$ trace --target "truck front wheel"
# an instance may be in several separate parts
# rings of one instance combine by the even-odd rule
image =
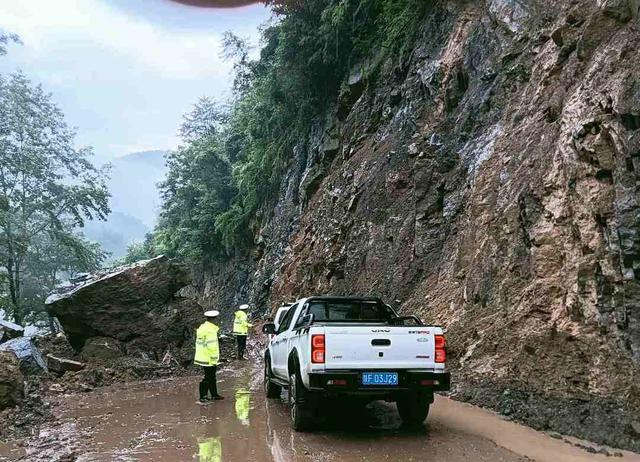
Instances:
[[[398,398],[396,404],[399,413],[404,426],[409,427],[417,427],[423,424],[427,417],[429,412],[430,404],[433,400],[429,395],[423,394],[407,394]]]
[[[292,372],[289,378],[289,387],[288,391],[290,411],[292,426],[295,431],[305,431],[310,429],[315,410],[314,405],[315,401],[312,395],[305,387],[298,373]]]

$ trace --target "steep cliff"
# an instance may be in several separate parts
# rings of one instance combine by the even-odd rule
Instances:
[[[301,295],[323,293],[373,293],[400,304],[402,311],[420,314],[426,321],[446,325],[458,397],[501,411],[538,428],[554,430],[640,451],[640,214],[638,185],[640,158],[640,42],[637,0],[489,0],[433,2],[413,48],[399,60],[378,61],[376,52],[353,69],[330,113],[294,151],[275,207],[269,212],[249,258],[209,265],[201,285],[212,304],[250,299],[264,310]]]

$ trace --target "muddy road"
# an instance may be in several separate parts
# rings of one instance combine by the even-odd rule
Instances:
[[[0,446],[0,461],[28,460],[33,461],[69,460],[88,461],[147,461],[164,462],[189,461],[208,462],[231,461],[390,461],[521,461],[525,460],[556,461],[584,461],[595,460],[640,461],[640,456],[611,450],[608,455],[590,453],[569,443],[504,420],[489,412],[444,398],[436,399],[426,426],[418,431],[402,430],[394,405],[375,403],[365,408],[342,405],[326,410],[327,419],[315,433],[302,434],[291,431],[285,400],[266,400],[262,391],[261,367],[257,360],[229,364],[220,375],[219,389],[227,399],[204,406],[196,404],[197,377],[171,379],[109,387],[90,393],[66,397],[57,408],[59,418],[54,427],[42,429],[39,436],[20,444]]]

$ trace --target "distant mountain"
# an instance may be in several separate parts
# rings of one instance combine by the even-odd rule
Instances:
[[[146,151],[129,154],[116,159],[112,163],[113,168],[109,187],[112,195],[111,202],[112,210],[128,214],[137,218],[150,228],[155,226],[160,205],[160,199],[157,186],[164,178],[166,171],[164,156],[167,151]]]
[[[158,184],[163,180],[166,173],[166,167],[164,158],[166,151],[157,150],[132,153],[118,158],[112,161],[111,179],[109,185],[111,196],[110,204],[112,212],[106,222],[95,221],[87,223],[83,233],[89,239],[100,243],[104,249],[112,253],[112,259],[120,258],[126,254],[126,248],[133,242],[143,240],[146,233],[150,232],[155,227],[160,205],[160,198],[158,188]]]
[[[96,221],[88,222],[83,231],[86,237],[90,240],[100,243],[103,249],[111,253],[111,259],[116,259],[126,255],[127,247],[134,242],[143,240],[145,236],[151,229],[138,219],[130,215],[119,212],[112,212],[109,216],[107,221]]]

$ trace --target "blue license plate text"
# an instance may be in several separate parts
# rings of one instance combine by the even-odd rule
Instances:
[[[398,386],[398,373],[394,372],[363,372],[362,375],[362,385],[394,386]]]

